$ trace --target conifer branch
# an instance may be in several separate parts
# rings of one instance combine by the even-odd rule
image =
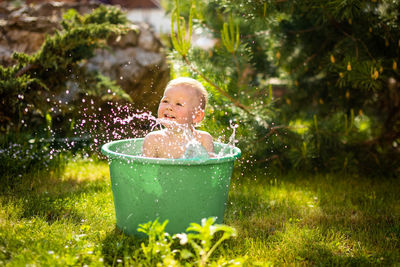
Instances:
[[[200,71],[192,65],[186,56],[183,56],[183,58],[185,62],[190,68],[191,70],[195,72],[199,75],[206,81],[211,85],[220,93],[231,101],[233,104],[246,112],[251,115],[255,115],[250,111],[250,108],[244,105],[230,95],[226,92],[223,89],[213,82],[208,78]]]
[[[288,33],[293,34],[301,34],[310,32],[317,31],[320,29],[322,29],[323,26],[315,26],[317,27],[312,27],[307,29],[297,30],[289,30]]]
[[[34,64],[29,64],[25,66],[19,70],[18,71],[15,75],[15,77],[19,77],[23,75],[32,69],[36,68],[38,66]]]
[[[354,41],[355,43],[360,42],[360,43],[363,47],[368,55],[369,55],[371,59],[375,61],[375,59],[369,51],[369,50],[365,43],[361,40],[357,38],[356,38],[343,30],[341,30],[342,32],[343,33]],[[358,50],[357,48],[357,52],[358,54]]]
[[[265,135],[258,139],[257,142],[259,142],[267,138],[278,131],[278,130],[283,129],[288,129],[290,130],[295,128],[297,127],[290,126],[280,125],[282,126],[277,126],[271,127],[269,132]]]
[[[238,90],[237,94],[239,98],[240,96],[241,90],[241,86],[243,78],[244,78],[243,75],[240,75],[241,71],[240,67],[239,62],[236,55],[234,54],[236,53],[232,53],[235,63],[237,73],[238,77],[237,85],[238,89]]]

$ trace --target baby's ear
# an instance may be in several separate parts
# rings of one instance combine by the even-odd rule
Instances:
[[[193,122],[197,124],[198,123],[200,123],[203,119],[205,115],[205,114],[204,110],[200,109],[201,110],[197,110],[195,114],[195,116]]]

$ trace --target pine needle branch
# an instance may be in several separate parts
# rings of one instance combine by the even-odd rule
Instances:
[[[192,65],[186,56],[183,56],[183,58],[185,62],[190,68],[193,71],[199,75],[206,81],[211,85],[220,93],[225,97],[229,99],[233,104],[243,110],[247,113],[251,115],[255,115],[250,111],[250,108],[244,105],[238,100],[234,98],[226,92],[219,86],[208,78],[200,71]]]

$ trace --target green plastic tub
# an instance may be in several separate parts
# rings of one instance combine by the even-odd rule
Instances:
[[[203,160],[195,159],[166,159],[146,158],[141,156],[142,138],[114,141],[103,145],[101,151],[109,160],[110,173],[116,216],[116,226],[128,235],[142,236],[137,230],[138,225],[157,219],[162,222],[168,218],[169,222],[166,227],[166,231],[171,234],[184,232],[191,222],[200,223],[202,218],[217,217],[216,223],[222,223],[233,169],[234,160],[240,157],[241,153],[239,148],[230,148],[227,144],[214,143],[216,154],[223,149],[233,149],[231,154],[223,157]]]

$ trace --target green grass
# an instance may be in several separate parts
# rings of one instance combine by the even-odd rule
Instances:
[[[400,265],[400,181],[387,179],[375,180],[355,176],[325,175],[305,175],[293,174],[277,177],[254,174],[242,177],[237,170],[232,181],[225,218],[225,223],[238,229],[238,237],[229,240],[216,252],[216,256],[223,254],[227,259],[246,255],[248,265],[286,264],[307,265]],[[24,183],[0,195],[0,265],[21,266],[32,264],[48,266],[87,265],[91,266],[116,265],[132,263],[131,258],[137,251],[141,241],[124,235],[115,229],[115,216],[107,162],[75,158],[69,162],[63,170],[54,173],[40,172],[32,179],[26,179],[29,183]]]
[[[400,264],[400,180],[373,180],[357,177],[343,177],[336,175],[298,176],[293,174],[275,179],[265,179],[259,183],[259,176],[257,182],[249,180],[241,184],[235,184],[230,196],[230,206],[227,215],[227,223],[237,228],[239,236],[236,240],[231,241],[237,253],[246,254],[253,260],[262,262],[266,260],[276,263],[294,263],[323,265],[352,264],[360,265],[371,264]]]

